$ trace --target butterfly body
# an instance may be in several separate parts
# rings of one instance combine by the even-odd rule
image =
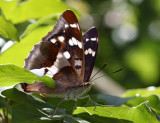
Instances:
[[[52,78],[55,82],[55,88],[51,88],[47,86],[40,82],[36,82],[33,84],[23,84],[23,89],[27,92],[35,92],[40,94],[46,97],[58,97],[68,99],[77,99],[85,93],[91,88],[92,83],[88,82],[91,75],[93,68],[98,49],[98,30],[94,27],[90,28],[83,36],[79,26],[78,21],[74,13],[70,10],[66,10],[60,17],[57,22],[57,23],[51,32],[50,32],[43,38],[41,42],[35,45],[28,56],[25,60],[24,68],[25,68],[40,76],[46,75]]]

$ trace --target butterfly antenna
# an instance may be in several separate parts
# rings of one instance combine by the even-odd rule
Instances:
[[[95,80],[105,76],[108,75],[116,73],[122,71],[123,69],[122,68],[120,69],[115,71],[108,74],[103,75],[96,78],[91,81],[91,82],[95,81]]]
[[[99,72],[105,68],[107,64],[105,64],[98,70],[100,71],[98,71],[91,77],[89,81],[91,81],[91,79],[93,79]]]

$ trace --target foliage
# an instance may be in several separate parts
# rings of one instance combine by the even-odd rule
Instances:
[[[54,83],[53,79],[49,78],[51,77],[45,76],[39,77],[36,75],[27,70],[17,66],[13,65],[9,64],[11,65],[7,64],[9,65],[0,65],[0,86],[3,87],[8,86],[12,86],[17,84],[21,82],[26,82],[24,83],[32,84],[36,81],[38,81],[42,82],[48,86],[50,87],[54,87]]]
[[[100,0],[102,1],[94,0],[87,0],[88,6],[91,6],[90,11],[90,16],[88,16],[94,20],[92,23],[99,29],[100,45],[99,54],[96,62],[99,67],[106,63],[108,64],[108,67],[103,70],[107,73],[120,68],[124,68],[124,71],[120,72],[118,74],[110,76],[119,84],[128,89],[137,88],[145,88],[149,86],[160,86],[160,71],[159,67],[160,59],[160,47],[159,49],[160,43],[160,20],[159,16],[160,8],[160,1],[158,0],[151,1],[145,0],[116,0],[118,1],[110,0]],[[84,27],[90,26],[91,21],[88,25],[88,22]]]
[[[68,123],[73,122],[77,123],[84,122],[88,123],[89,122],[111,122],[120,123],[118,122],[126,123],[131,122],[140,123],[152,123],[150,122],[158,123],[160,120],[160,102],[159,98],[160,94],[160,89],[155,87],[146,88],[142,89],[134,89],[126,91],[122,97],[113,96],[105,94],[89,92],[90,98],[79,99],[76,109],[73,111],[75,105],[75,101],[69,100],[62,102],[57,111],[57,106],[61,99],[55,98],[46,98],[42,97],[37,94],[30,94],[23,92],[16,88],[12,88],[8,89],[7,86],[13,86],[21,82],[32,83],[36,80],[44,82],[48,86],[53,87],[54,85],[53,81],[48,77],[39,77],[24,69],[22,67],[24,63],[24,60],[35,43],[38,43],[41,39],[44,36],[52,29],[60,13],[61,13],[67,9],[72,9],[60,0],[28,0],[24,1],[16,0],[9,1],[1,0],[0,5],[1,10],[0,13],[0,23],[0,27],[1,38],[5,39],[6,41],[11,40],[18,41],[20,38],[20,42],[17,42],[11,47],[4,52],[0,54],[0,86],[5,87],[2,92],[0,96],[0,121],[6,122],[19,123],[32,123],[30,122],[39,123],[65,122]],[[145,60],[152,58],[151,62],[155,60],[155,56],[150,55],[146,55],[149,51],[138,48],[138,50],[134,50],[132,47],[124,56],[125,63],[131,68],[139,72],[139,68],[142,65],[146,66],[145,63],[134,67],[134,62],[139,62],[134,59],[134,57],[141,58],[142,55]],[[105,63],[105,60],[102,60],[101,57],[104,59],[110,55],[106,55],[106,48],[111,49],[115,55],[118,51],[114,53],[111,42],[104,42],[104,40],[111,40],[109,39],[105,39],[106,32],[112,33],[109,31],[101,25],[99,29],[100,35],[100,39],[102,42],[100,45],[100,55],[98,56],[97,65]],[[109,3],[101,4],[97,4],[94,0],[90,3],[90,0],[86,1],[91,4],[96,8],[96,5],[99,9],[94,9],[92,12],[95,10],[104,15],[102,9],[104,9],[103,5],[111,4]],[[151,69],[157,67],[153,65],[151,68],[147,67],[148,70],[153,70]],[[130,75],[125,82],[130,80]],[[121,51],[121,47],[120,49],[117,45],[117,49]],[[107,47],[103,47],[104,43]],[[79,15],[77,11],[74,12]],[[101,12],[97,11],[101,9]],[[136,21],[132,22],[136,24]],[[114,60],[120,62],[120,60]],[[137,83],[139,81],[134,81]],[[103,3],[103,0],[100,2]],[[148,48],[147,46],[144,48]],[[54,114],[56,110],[56,114]]]
[[[13,24],[8,21],[3,14],[1,8],[0,10],[0,24],[1,22],[0,27],[0,34],[5,37],[13,40],[19,41],[19,37],[18,32]]]

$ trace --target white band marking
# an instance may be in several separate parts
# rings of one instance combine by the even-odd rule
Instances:
[[[54,38],[50,40],[53,44],[56,42],[56,38],[55,40]]]
[[[65,24],[65,28],[68,28],[70,26],[67,24]]]
[[[96,41],[98,39],[94,38],[91,38],[91,41]]]
[[[76,28],[77,26],[77,24],[71,24],[69,25],[73,28]]]
[[[69,45],[72,46],[74,45],[72,39],[69,39]]]
[[[66,58],[69,59],[71,57],[68,51],[66,51],[63,53]]]
[[[72,40],[75,46],[76,45],[78,44],[77,40],[73,37],[72,36]]]
[[[65,40],[64,36],[58,36],[59,41],[64,42],[64,38]]]

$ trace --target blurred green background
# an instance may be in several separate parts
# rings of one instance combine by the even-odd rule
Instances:
[[[94,25],[98,28],[99,32],[99,37],[100,41],[99,52],[96,63],[96,66],[100,67],[107,62],[107,67],[103,70],[107,73],[111,73],[109,72],[117,70],[122,67],[124,70],[118,73],[110,75],[113,79],[127,89],[132,88],[142,88],[150,86],[160,86],[160,0],[93,0],[79,1],[69,0],[68,4],[79,11],[82,15],[80,19],[81,26],[84,30]]]
[[[35,23],[35,20],[39,19],[47,15],[51,15],[52,13],[57,12],[61,13],[65,10],[69,8],[75,10],[79,13],[79,17],[80,25],[83,31],[85,31],[92,26],[96,26],[99,32],[99,37],[100,43],[99,50],[96,62],[96,66],[99,67],[103,66],[106,62],[107,66],[104,70],[105,73],[109,73],[117,70],[121,68],[124,70],[115,74],[108,75],[113,78],[113,80],[121,85],[126,89],[137,88],[142,88],[150,86],[160,86],[160,21],[160,0],[63,0],[64,4],[54,1],[61,1],[59,0],[45,0],[46,4],[40,7],[41,0],[29,0],[30,2],[26,0],[5,0],[9,3],[7,4],[2,0],[1,0],[0,5],[7,19],[14,23],[20,34],[21,35],[24,30],[28,25],[28,24]],[[14,12],[15,8],[10,5],[15,2],[17,7],[16,12]],[[0,47],[4,46],[4,42],[1,38]],[[45,35],[39,34],[41,38]],[[31,9],[25,8],[27,6]],[[33,19],[28,21],[27,19]],[[6,41],[10,41],[7,38]],[[44,10],[40,12],[39,10]]]

